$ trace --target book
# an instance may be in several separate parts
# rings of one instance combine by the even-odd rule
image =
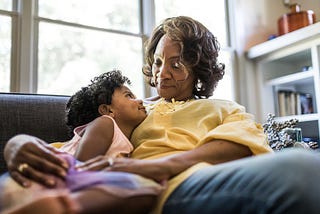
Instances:
[[[313,107],[312,96],[311,94],[307,93],[299,93],[300,97],[301,114],[307,114],[314,113]]]
[[[297,115],[314,113],[312,95],[309,93],[303,93],[294,91],[284,90],[280,90],[277,92],[278,96],[278,113],[280,117],[292,115]]]
[[[279,106],[278,104],[279,115],[280,117],[282,116],[286,116],[286,109],[285,105],[286,107],[285,100],[285,91],[278,91],[278,102]]]

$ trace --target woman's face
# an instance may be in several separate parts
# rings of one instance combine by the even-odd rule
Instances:
[[[154,61],[152,67],[152,71],[158,94],[163,98],[170,101],[173,97],[177,101],[189,99],[193,97],[192,93],[194,84],[194,76],[186,68],[181,62],[180,58],[180,47],[178,42],[171,40],[168,36],[164,35],[160,40],[156,48],[154,55]]]

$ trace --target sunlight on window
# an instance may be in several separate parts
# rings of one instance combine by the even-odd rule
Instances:
[[[219,57],[219,61],[225,64],[225,74],[222,80],[220,80],[213,94],[212,98],[223,99],[234,100],[234,96],[233,77],[231,72],[232,62],[232,57],[229,52],[223,51],[221,51]]]
[[[139,0],[119,0],[115,1],[87,0],[74,0],[62,1],[58,4],[56,0],[39,0],[39,16],[52,19],[56,19],[80,24],[124,31],[135,33],[140,33],[139,20],[140,15],[139,6]]]
[[[142,38],[82,29],[45,23],[40,23],[39,32],[38,89],[38,93],[66,94],[71,95],[83,86],[88,84],[93,77],[105,72],[116,68],[122,70],[123,74],[129,77],[132,82],[132,89],[137,96],[143,97],[143,76],[141,75],[142,59]]]
[[[226,68],[224,78],[219,82],[217,87],[214,92],[213,98],[225,99],[234,100],[233,84],[232,71],[232,67],[231,52],[223,50],[223,47],[228,47],[227,26],[227,17],[225,11],[225,0],[198,0],[196,4],[194,0],[155,0],[156,14],[156,23],[159,24],[163,19],[174,16],[189,16],[199,21],[203,24],[216,36],[222,50],[220,52],[219,61],[225,64]]]
[[[225,9],[225,0],[197,0],[196,2],[193,0],[155,0],[156,14],[156,25],[162,20],[168,17],[184,15],[182,16],[189,16],[199,21],[207,27],[218,39],[222,47],[223,46],[227,46],[227,35],[226,22],[227,24]]]
[[[2,10],[6,10],[11,11],[12,9],[12,0],[0,0],[0,9]]]
[[[10,65],[11,45],[11,19],[10,17],[0,16],[0,68],[0,81],[1,79],[0,90],[2,92],[9,92],[10,88]]]

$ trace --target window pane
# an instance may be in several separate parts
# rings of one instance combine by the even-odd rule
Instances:
[[[88,30],[40,22],[39,32],[38,79],[38,93],[66,94],[70,95],[84,86],[90,83],[91,79],[101,73],[116,68],[122,70],[124,75],[128,76],[132,82],[132,91],[139,97],[143,97],[143,75],[141,75],[142,61],[142,43],[141,38]]]
[[[198,0],[195,4],[195,0],[155,0],[155,7],[156,23],[158,23],[164,19],[169,17],[176,16],[189,16],[199,21],[207,27],[217,38],[220,44],[220,47],[228,47],[227,21],[225,0]],[[232,60],[231,53],[233,52],[221,50],[219,57],[219,61],[225,64],[226,68],[224,78],[219,82],[217,87],[214,92],[213,96],[214,98],[234,100],[233,86],[232,77]]]
[[[0,0],[0,9],[2,10],[6,10],[11,11],[12,9],[12,0]]]
[[[219,60],[219,62],[221,62],[225,64],[225,74],[222,80],[220,80],[217,87],[214,91],[213,96],[213,98],[223,99],[234,100],[234,96],[232,69],[232,57],[229,51],[220,51]]]
[[[110,29],[121,30],[134,33],[140,33],[139,16],[139,0],[119,0],[115,1],[97,0],[70,0],[66,1],[48,0],[39,0],[39,16],[52,19],[56,19],[80,24],[93,26],[105,28]]]
[[[196,2],[193,0],[155,0],[156,22],[157,23],[164,19],[168,17],[184,15],[185,16],[189,16],[199,21],[207,27],[217,38],[221,46],[227,46],[227,32],[226,23],[227,23],[225,11],[225,0],[197,0]]]
[[[0,91],[5,92],[9,92],[10,86],[10,65],[11,45],[11,19],[10,17],[0,16],[0,68],[0,78],[1,82],[0,87]]]

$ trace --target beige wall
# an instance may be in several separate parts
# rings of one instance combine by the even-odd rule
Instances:
[[[277,20],[284,14],[290,12],[289,9],[284,6],[282,0],[233,0],[234,8],[234,23],[235,29],[237,33],[237,37],[243,38],[240,40],[236,41],[236,46],[238,51],[244,51],[256,44],[258,44],[267,40],[269,35],[273,34],[277,34]],[[301,10],[312,10],[315,12],[317,20],[320,20],[320,0],[291,0],[291,3],[297,3],[301,5]]]
[[[263,42],[267,40],[269,35],[273,34],[277,34],[277,20],[284,14],[290,12],[288,8],[285,7],[282,0],[230,0],[231,8],[231,21],[232,25],[231,27],[232,37],[231,39],[235,48],[235,54],[237,58],[237,68],[234,75],[236,92],[236,100],[242,105],[246,106],[248,112],[255,114],[259,114],[259,109],[256,101],[256,97],[259,96],[256,89],[257,85],[255,67],[254,63],[247,59],[245,55],[246,50],[255,45]],[[316,20],[320,20],[320,0],[291,0],[290,3],[297,3],[301,5],[301,10],[313,10],[316,15]]]

